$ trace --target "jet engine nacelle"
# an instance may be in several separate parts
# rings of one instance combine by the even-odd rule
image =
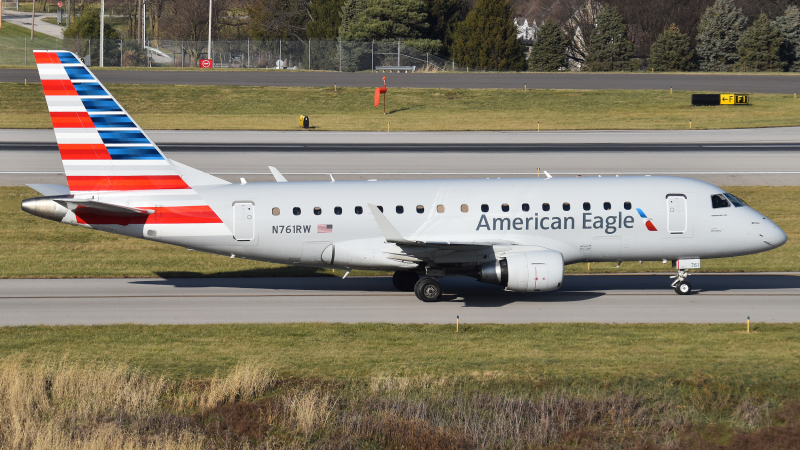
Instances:
[[[564,267],[563,257],[561,253],[553,250],[542,250],[508,254],[499,260],[483,264],[480,269],[478,280],[482,282],[501,285],[512,291],[523,292],[537,292],[554,290],[560,288],[563,281]]]

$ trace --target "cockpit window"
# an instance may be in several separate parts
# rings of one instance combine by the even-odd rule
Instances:
[[[724,193],[725,197],[736,207],[740,207],[747,206],[745,202],[739,198],[729,193]]]
[[[712,206],[713,209],[719,208],[730,207],[731,205],[727,198],[722,194],[716,194],[711,196]]]

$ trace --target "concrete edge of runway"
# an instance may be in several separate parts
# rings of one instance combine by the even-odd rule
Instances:
[[[525,131],[464,131],[418,132],[297,131],[219,130],[146,130],[147,134],[158,144],[201,144],[234,145],[249,144],[272,145],[374,145],[379,142],[388,145],[502,145],[580,145],[629,144],[654,145],[687,144],[736,146],[773,145],[800,143],[800,127],[697,130],[649,130]],[[0,143],[56,143],[54,131],[50,129],[0,129]]]

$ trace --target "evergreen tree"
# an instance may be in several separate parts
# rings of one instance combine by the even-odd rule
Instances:
[[[449,50],[452,45],[453,34],[457,26],[465,17],[468,10],[463,0],[425,0],[428,17],[428,22],[430,26],[424,36],[433,41],[439,41],[443,43],[443,56],[449,55]]]
[[[700,61],[700,70],[707,71],[729,71],[739,57],[736,46],[745,26],[747,18],[742,12],[740,8],[736,8],[732,0],[717,0],[713,6],[709,7],[703,15],[698,26],[696,53]]]
[[[79,17],[71,22],[69,26],[65,28],[63,34],[65,38],[86,39],[90,39],[92,44],[89,48],[89,41],[82,42],[78,41],[74,44],[78,47],[70,49],[82,56],[89,54],[92,65],[99,65],[100,59],[99,43],[100,33],[100,9],[96,6],[85,6]],[[119,66],[120,62],[119,33],[105,20],[104,27],[104,66]],[[136,50],[143,56],[144,52],[141,50]],[[108,40],[116,40],[112,45]]]
[[[539,29],[532,47],[528,64],[530,70],[537,71],[556,71],[563,67],[567,67],[567,58],[566,53],[568,41],[559,26],[549,18],[548,18]]]
[[[800,72],[800,9],[796,6],[789,6],[785,11],[784,15],[776,18],[773,24],[782,35],[782,42],[780,50],[781,60],[787,64],[787,70],[794,72]]]
[[[363,8],[348,25],[342,39],[364,41],[405,38],[421,38],[423,33],[429,26],[426,20],[427,16],[424,0],[366,0]]]
[[[512,10],[508,0],[477,0],[474,8],[458,26],[455,31],[452,52],[455,62],[459,65],[481,69],[498,70],[516,70],[520,71],[525,69],[525,60],[522,46],[516,38],[517,29],[513,22]]]
[[[627,27],[623,18],[616,7],[607,7],[597,17],[597,25],[592,32],[591,44],[587,50],[587,55],[582,69],[592,71],[607,71],[630,70],[634,47],[633,43],[627,39]]]
[[[366,5],[366,0],[344,0],[339,14],[340,18],[339,37],[344,39],[351,25],[361,13],[364,9]]]
[[[340,13],[341,9],[344,4],[344,0],[315,0],[309,4],[309,12],[311,19],[308,23],[306,29],[306,35],[310,38],[326,39],[333,40],[337,38],[339,34],[339,28],[341,24],[341,17]]]
[[[735,66],[736,71],[782,71],[787,64],[780,59],[780,48],[783,41],[781,34],[763,12],[759,17],[742,35],[737,44],[738,53],[740,57]]]
[[[673,24],[663,32],[651,46],[650,63],[650,67],[655,70],[664,71],[688,71],[692,70],[693,66],[692,60],[694,55],[689,36],[680,32],[680,28]]]

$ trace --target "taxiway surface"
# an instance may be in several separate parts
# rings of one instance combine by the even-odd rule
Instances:
[[[441,145],[433,144],[411,145],[361,144],[356,145],[286,144],[252,144],[236,145],[214,144],[165,144],[160,147],[172,159],[233,182],[245,178],[248,182],[275,181],[267,166],[275,166],[291,181],[329,181],[331,174],[337,180],[462,178],[489,178],[536,177],[538,167],[541,177],[546,170],[553,176],[589,176],[664,175],[694,178],[720,185],[800,185],[800,144],[664,144],[542,145]],[[0,143],[0,185],[11,186],[33,183],[67,184],[56,144],[7,143]]]
[[[387,76],[389,87],[429,88],[512,89],[579,89],[669,90],[756,93],[781,93],[790,95],[798,90],[799,76],[792,74],[769,75],[727,74],[657,74],[635,73],[401,73],[304,72],[269,70],[256,70],[244,71],[217,69],[208,71],[122,70],[94,70],[95,74],[102,83],[113,84],[229,85],[250,86],[299,86],[320,87],[337,85],[343,87],[376,87],[382,85],[382,77]],[[35,68],[27,69],[0,69],[0,82],[39,82],[38,72]]]
[[[689,277],[697,293],[681,297],[669,288],[669,274],[654,275],[579,275],[566,277],[563,289],[554,292],[526,294],[510,292],[463,277],[443,278],[443,301],[425,304],[411,294],[394,291],[390,278],[315,278],[312,284],[306,278],[172,279],[94,279],[0,280],[0,326],[137,323],[152,324],[327,322],[454,323],[457,315],[463,323],[593,322],[610,323],[719,323],[744,322],[748,316],[755,322],[800,322],[800,277],[796,274],[700,274]]]

